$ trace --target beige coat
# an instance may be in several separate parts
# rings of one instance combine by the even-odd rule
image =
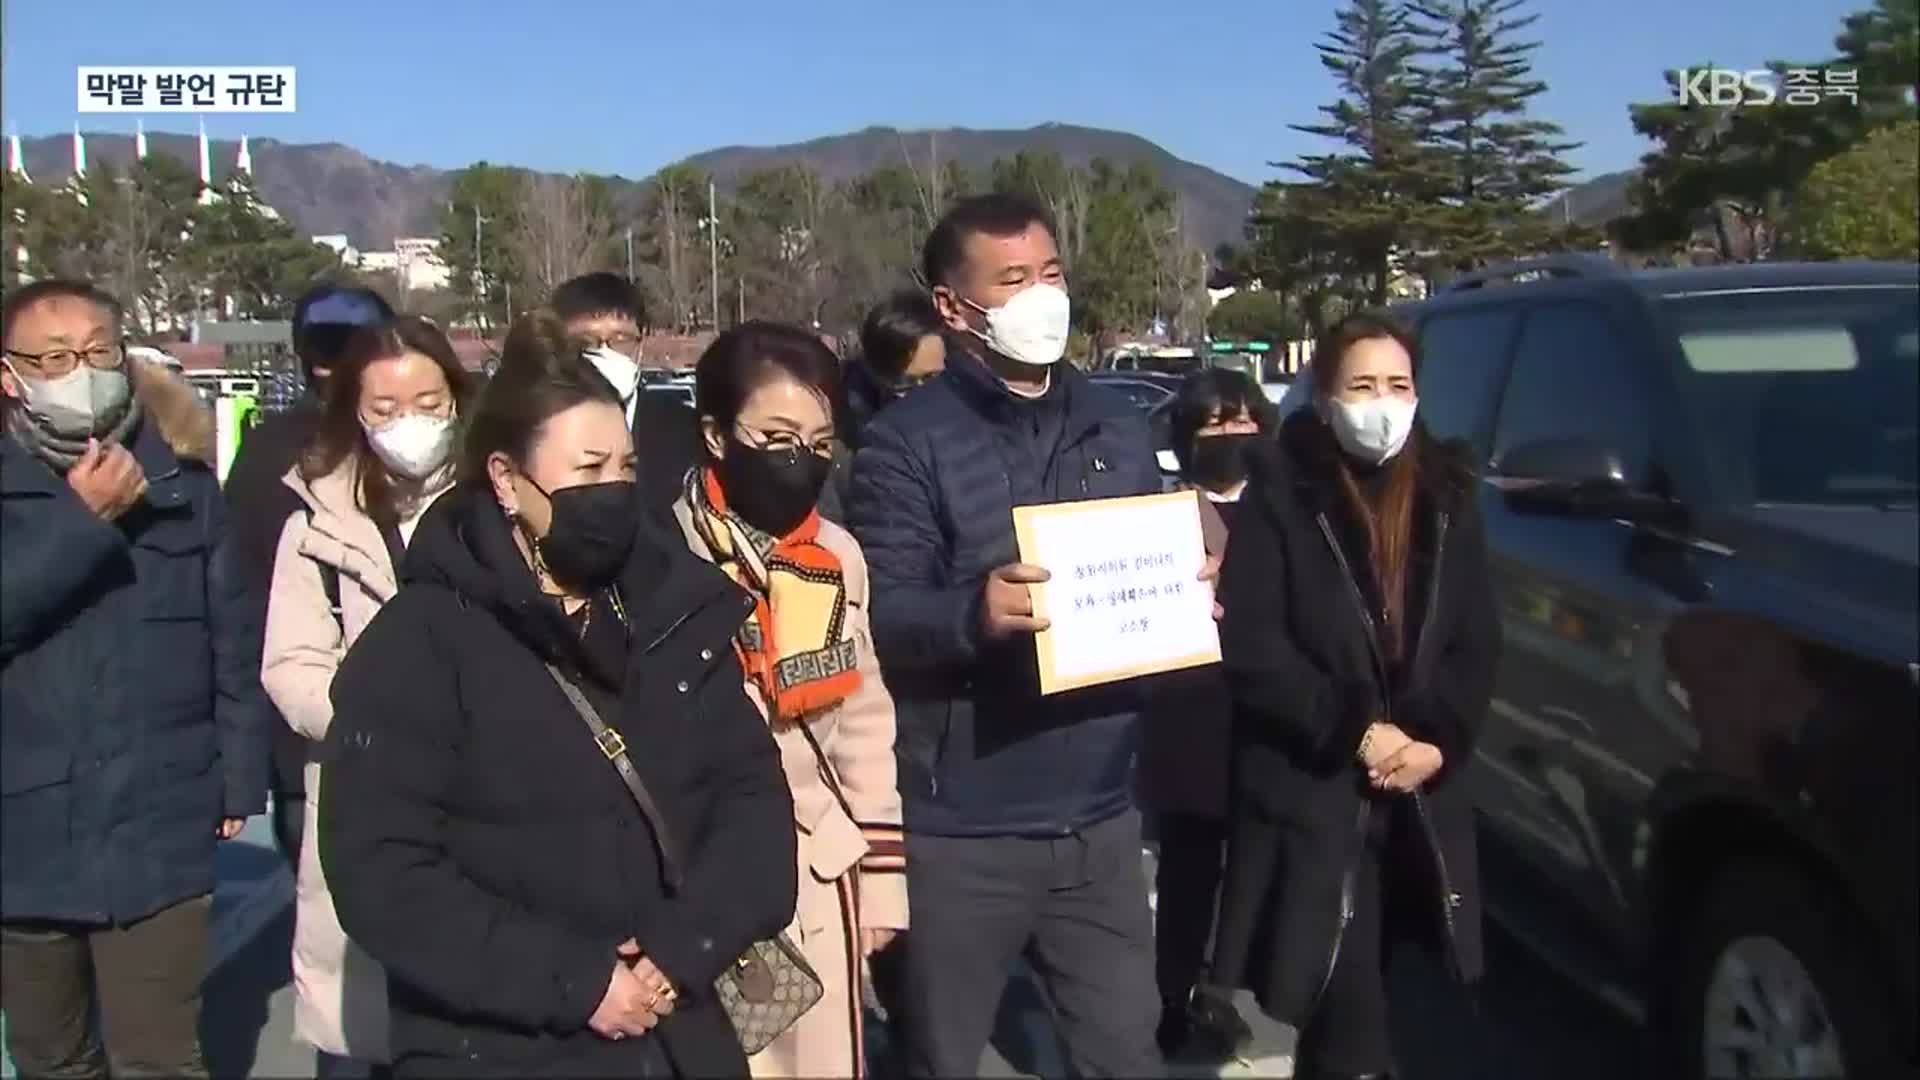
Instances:
[[[864,557],[856,541],[844,529],[823,520],[818,541],[842,563],[848,604],[844,635],[858,643],[861,688],[841,704],[808,717],[806,722],[838,779],[857,820],[847,817],[820,775],[819,759],[798,727],[784,726],[773,731],[794,802],[800,887],[794,921],[788,929],[825,985],[825,997],[794,1026],[749,1062],[754,1077],[850,1077],[856,1075],[854,1055],[862,996],[863,965],[855,929],[906,929],[908,906],[894,750],[895,716],[893,703],[882,679],[869,628],[869,587]],[[674,509],[692,551],[709,558],[683,499]],[[749,696],[766,709],[750,684]],[[843,907],[843,891],[856,911]]]
[[[352,462],[309,484],[295,468],[284,480],[304,501],[309,512],[293,514],[283,528],[275,560],[265,632],[262,685],[295,731],[315,741],[323,740],[332,719],[329,686],[347,649],[397,589],[396,572],[377,524],[355,504]],[[311,760],[305,767],[306,813],[296,890],[297,908],[293,957],[296,1033],[321,1051],[384,1064],[390,1058],[385,974],[376,961],[347,939],[339,923],[322,870],[316,836],[321,765]],[[341,611],[338,620],[330,610],[319,567],[324,564],[339,569]]]

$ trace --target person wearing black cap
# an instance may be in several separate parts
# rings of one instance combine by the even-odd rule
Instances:
[[[224,485],[234,546],[263,627],[277,546],[286,519],[304,505],[283,479],[317,429],[327,380],[346,343],[357,329],[390,321],[395,312],[376,292],[360,287],[321,285],[306,292],[294,305],[291,340],[305,380],[305,392],[291,408],[268,415],[242,440]],[[276,842],[297,869],[305,801],[303,773],[309,750],[308,741],[285,723],[273,724],[272,815]]]

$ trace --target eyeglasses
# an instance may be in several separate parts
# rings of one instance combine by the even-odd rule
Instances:
[[[107,371],[118,369],[124,360],[125,347],[124,342],[107,345],[97,345],[84,350],[62,349],[50,350],[36,354],[15,350],[5,350],[6,356],[25,362],[27,366],[44,377],[57,378],[71,373],[83,362],[93,369]]]
[[[793,455],[796,462],[800,453],[810,453],[823,458],[831,459],[835,451],[835,440],[832,434],[823,435],[809,445],[790,432],[763,432],[742,425],[737,429],[747,437],[746,444],[756,449],[788,453]]]
[[[637,350],[642,340],[636,335],[620,332],[604,337],[585,336],[575,339],[574,345],[583,352],[592,351],[604,347],[631,357]]]

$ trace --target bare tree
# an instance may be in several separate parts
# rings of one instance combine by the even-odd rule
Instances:
[[[907,145],[904,134],[899,135],[901,154],[913,179],[923,218],[916,232],[920,235],[927,235],[938,221],[946,206],[945,171],[940,161],[937,140],[937,132],[928,131],[929,151],[925,172],[921,171]]]
[[[523,178],[508,239],[515,262],[538,297],[548,296],[557,285],[577,275],[602,267],[612,239],[612,222],[603,193],[596,191],[586,178],[530,175]]]
[[[660,324],[681,333],[691,332],[697,321],[707,276],[703,249],[705,241],[700,222],[706,211],[707,176],[682,164],[664,168],[651,182],[638,231],[643,242],[638,271],[651,297],[658,299],[665,314]]]
[[[1155,312],[1166,319],[1170,336],[1176,341],[1197,339],[1204,330],[1209,303],[1206,293],[1207,255],[1193,236],[1183,200],[1177,197],[1170,210],[1149,223],[1156,277]]]

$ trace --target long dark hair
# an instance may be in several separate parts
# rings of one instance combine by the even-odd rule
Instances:
[[[487,460],[497,452],[524,468],[540,430],[551,418],[581,403],[603,402],[620,408],[622,400],[614,387],[587,362],[566,336],[564,323],[551,309],[540,308],[519,318],[509,330],[498,369],[482,393],[467,426],[458,482],[467,489],[491,489]]]
[[[1418,481],[1424,466],[1417,423],[1403,450],[1383,466],[1387,474],[1376,495],[1370,498],[1362,489],[1345,454],[1336,454],[1339,484],[1356,511],[1369,539],[1371,565],[1385,616],[1388,650],[1397,660],[1405,646],[1405,593],[1412,548]],[[1392,339],[1408,353],[1416,381],[1422,363],[1417,336],[1402,321],[1384,311],[1359,311],[1340,320],[1323,334],[1314,348],[1314,403],[1323,407],[1344,382],[1346,356],[1355,345],[1367,340]]]
[[[448,338],[432,322],[413,316],[398,316],[390,321],[356,330],[348,339],[337,367],[333,369],[319,426],[298,462],[302,476],[311,481],[330,474],[350,459],[354,464],[356,497],[360,508],[382,527],[395,524],[400,514],[393,476],[372,451],[360,416],[359,401],[364,374],[373,363],[416,352],[433,360],[446,378],[456,417],[465,417],[474,382],[461,364]]]

